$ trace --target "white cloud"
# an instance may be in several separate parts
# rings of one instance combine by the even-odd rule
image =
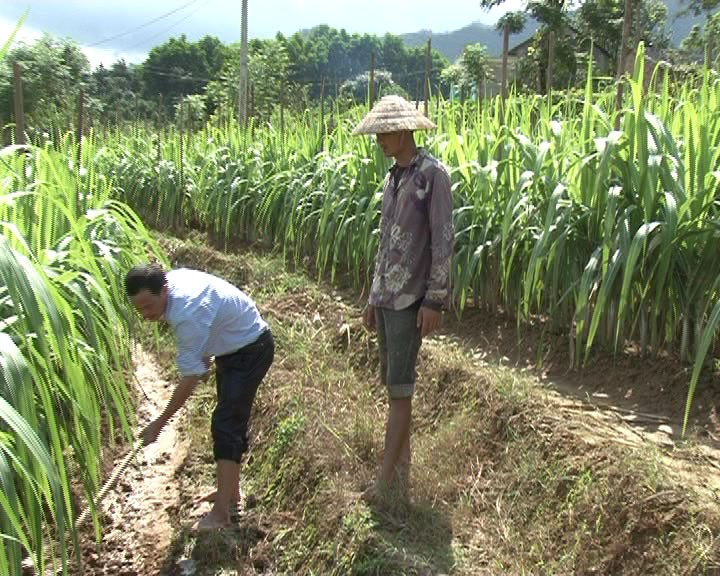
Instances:
[[[147,54],[143,52],[129,52],[112,48],[90,47],[86,47],[78,43],[83,52],[86,56],[92,68],[96,67],[102,63],[104,66],[108,67],[118,60],[123,59],[128,63],[140,63],[146,58]],[[29,44],[43,36],[41,31],[31,27],[23,26],[16,34],[11,48],[21,42]],[[9,38],[16,26],[16,23],[0,17],[0,44],[3,44]]]
[[[95,68],[102,63],[106,68],[119,60],[123,59],[128,63],[142,63],[147,56],[147,53],[141,52],[127,52],[111,49],[105,49],[94,47],[89,48],[85,47],[81,47],[90,62],[91,67]]]
[[[14,38],[14,43],[21,42],[31,42],[42,35],[40,31],[31,29],[26,26],[22,26],[17,32]],[[10,37],[17,25],[17,21],[11,21],[7,19],[0,17],[0,44],[4,44]]]

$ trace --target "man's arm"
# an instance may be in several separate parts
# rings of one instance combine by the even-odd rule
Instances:
[[[162,429],[176,412],[181,408],[193,392],[200,381],[201,376],[197,375],[182,376],[171,397],[162,413],[142,431],[141,436],[144,446],[153,443],[157,438]]]
[[[421,329],[421,336],[424,337],[439,328],[441,324],[441,309],[449,302],[450,294],[450,270],[451,266],[454,240],[454,234],[452,214],[453,205],[450,179],[445,169],[438,169],[434,178],[428,214],[431,242],[431,267],[425,297],[418,312],[417,326]]]
[[[432,192],[428,214],[431,240],[431,265],[426,294],[423,306],[439,310],[448,303],[450,295],[450,273],[454,242],[453,211],[453,201],[449,176],[444,168],[439,168],[434,176]]]
[[[377,250],[374,264],[373,283],[378,276],[381,263],[380,251],[383,244],[384,229],[383,222],[383,213],[384,203],[381,209],[381,214],[379,228],[378,248]],[[365,308],[362,312],[363,323],[366,328],[370,330],[374,330],[376,326],[375,313],[375,307],[372,305],[368,302]],[[386,175],[386,176],[383,188],[383,204],[385,201],[385,195],[390,179],[390,174]]]

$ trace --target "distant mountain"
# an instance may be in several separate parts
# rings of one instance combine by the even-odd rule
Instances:
[[[437,33],[427,30],[400,35],[406,44],[413,47],[425,45],[428,37],[432,36],[432,46],[454,63],[460,55],[464,47],[469,44],[479,43],[488,47],[488,51],[491,56],[499,56],[502,52],[502,34],[496,31],[494,27],[478,22],[473,23],[454,31]],[[676,16],[685,7],[680,0],[664,0],[668,8],[667,27],[671,34],[671,43],[677,47],[690,31],[694,24],[702,24],[705,16],[694,16],[690,14],[680,17]],[[529,38],[538,29],[538,24],[534,20],[529,19],[524,31],[519,34],[511,36],[510,41],[511,48]]]
[[[496,56],[502,54],[502,34],[496,31],[494,27],[479,22],[475,22],[467,26],[451,32],[437,33],[427,30],[401,35],[401,37],[407,45],[414,47],[427,44],[428,37],[432,36],[432,47],[437,50],[453,62],[459,57],[466,45],[478,43],[488,46],[488,51],[491,56]],[[510,40],[511,46],[519,43],[530,37],[537,30],[537,23],[529,20],[524,31],[519,34],[511,36]]]
[[[671,41],[674,46],[679,46],[680,42],[688,35],[694,24],[698,24],[702,25],[705,20],[705,15],[695,16],[691,14],[687,14],[678,18],[678,14],[682,12],[686,7],[684,3],[679,0],[664,0],[668,8],[667,27],[671,34]]]

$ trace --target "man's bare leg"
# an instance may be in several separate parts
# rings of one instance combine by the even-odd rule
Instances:
[[[239,463],[228,460],[219,460],[216,462],[217,468],[217,489],[213,507],[208,514],[197,523],[196,527],[200,530],[214,529],[224,527],[230,525],[230,515],[229,508],[231,504],[237,500],[239,488],[239,475],[240,467]]]
[[[405,442],[402,447],[398,464],[396,468],[396,481],[398,488],[403,496],[408,497],[410,490],[410,478],[411,456],[410,431],[408,433]]]
[[[385,437],[385,448],[382,467],[380,472],[379,483],[385,486],[390,486],[397,480],[398,468],[405,464],[409,464],[410,456],[410,445],[409,441],[411,418],[411,398],[403,398],[401,399],[391,399],[390,404]]]
[[[217,488],[213,488],[207,492],[198,496],[194,499],[194,504],[197,505],[204,502],[214,502],[216,498],[217,492]],[[238,483],[238,488],[234,497],[231,503],[235,504],[240,501],[240,487]]]

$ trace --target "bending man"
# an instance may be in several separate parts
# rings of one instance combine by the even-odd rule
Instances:
[[[181,378],[163,412],[142,431],[141,438],[146,445],[155,441],[163,427],[185,402],[208,371],[214,356],[216,371],[217,405],[212,415],[211,424],[214,456],[217,468],[217,489],[213,509],[195,525],[200,530],[220,528],[230,524],[230,506],[238,500],[240,460],[248,447],[248,426],[255,395],[274,358],[274,341],[268,325],[262,318],[255,304],[246,294],[221,278],[195,270],[181,269],[166,272],[159,266],[152,264],[133,267],[126,275],[125,289],[133,305],[147,321],[167,321],[175,333],[177,344],[177,365]]]

